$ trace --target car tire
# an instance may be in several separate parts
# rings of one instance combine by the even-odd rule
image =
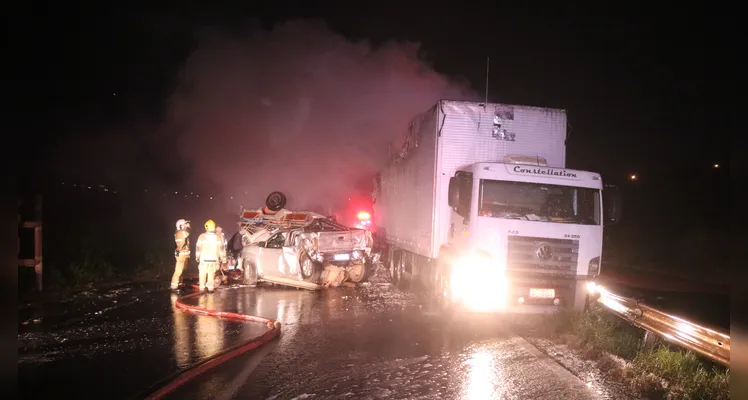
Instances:
[[[364,262],[359,264],[354,264],[348,268],[348,276],[350,281],[354,283],[360,283],[364,281],[366,277],[367,273],[367,266]]]
[[[299,259],[299,275],[301,280],[312,283],[318,283],[322,270],[320,263],[314,261],[310,258],[308,254],[303,254]]]
[[[257,268],[255,264],[250,262],[245,262],[243,266],[244,268],[243,275],[244,273],[244,284],[251,285],[256,285],[258,280]]]

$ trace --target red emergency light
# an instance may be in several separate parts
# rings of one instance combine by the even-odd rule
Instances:
[[[359,220],[369,220],[371,216],[370,215],[368,212],[364,211],[360,211],[357,216]]]

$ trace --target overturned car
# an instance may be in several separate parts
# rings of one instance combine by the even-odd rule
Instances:
[[[330,286],[338,286],[347,281],[358,283],[365,279],[373,242],[371,232],[362,229],[348,228],[320,214],[306,211],[290,211],[283,208],[285,204],[285,196],[278,192],[274,192],[269,196],[265,207],[258,209],[242,209],[240,221],[241,249],[238,253],[238,265],[243,271],[244,283],[253,285],[261,281],[314,290]]]

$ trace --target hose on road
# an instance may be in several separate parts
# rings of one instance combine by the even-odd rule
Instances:
[[[261,317],[209,309],[187,304],[183,301],[194,298],[205,294],[201,292],[195,292],[178,298],[174,306],[182,311],[202,316],[209,316],[238,321],[264,324],[268,329],[263,333],[195,364],[163,380],[152,387],[156,388],[140,398],[152,400],[160,399],[168,395],[183,385],[201,374],[222,364],[240,355],[244,354],[265,344],[279,336],[281,325],[279,321]],[[236,288],[229,287],[223,290],[232,290]],[[198,285],[190,285],[197,289]]]

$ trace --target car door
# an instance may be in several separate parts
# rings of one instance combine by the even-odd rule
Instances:
[[[285,266],[288,277],[298,277],[299,271],[299,267],[298,250],[296,244],[297,240],[298,232],[290,232],[283,248],[282,254],[283,262]]]
[[[259,258],[263,276],[268,276],[285,277],[285,271],[284,264],[282,257],[283,249],[286,239],[286,237],[283,232],[279,232],[266,241],[264,246],[259,249]]]

